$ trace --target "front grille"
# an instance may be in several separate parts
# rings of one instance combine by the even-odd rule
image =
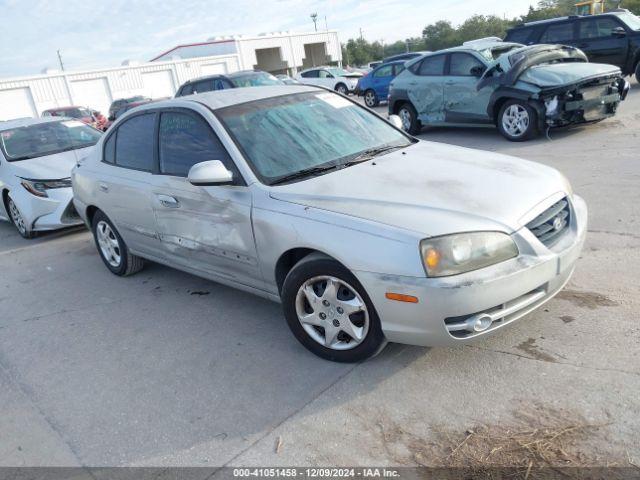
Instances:
[[[570,216],[571,216],[569,204],[566,197],[553,205],[526,225],[529,230],[546,246],[550,246],[558,240],[567,229],[570,223]]]

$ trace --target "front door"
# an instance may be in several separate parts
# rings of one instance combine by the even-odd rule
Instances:
[[[444,99],[445,119],[447,123],[474,124],[490,123],[490,119],[487,113],[487,107],[493,88],[485,87],[478,91],[477,86],[480,79],[480,75],[487,67],[478,58],[468,53],[459,52],[450,54],[449,71],[444,82]]]
[[[624,28],[622,24],[614,18],[605,16],[584,19],[579,22],[579,39],[577,43],[578,48],[582,49],[593,63],[601,63],[622,66],[626,65],[627,54],[629,41],[626,35],[614,34],[614,29],[620,27]]]
[[[193,111],[181,109],[162,111],[160,119],[158,153],[160,174],[154,177],[152,189],[153,203],[160,240],[165,253],[176,263],[246,285],[260,288],[264,286],[259,270],[251,220],[252,197],[250,191],[244,184],[228,153],[206,120]],[[220,160],[232,171],[236,180],[235,185],[228,185],[201,187],[190,184],[187,179],[189,169],[195,164],[211,160]]]

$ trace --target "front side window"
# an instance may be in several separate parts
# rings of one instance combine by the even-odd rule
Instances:
[[[611,37],[615,28],[622,27],[615,19],[603,17],[605,18],[595,18],[587,20],[583,20],[580,24],[580,39],[591,39],[596,38]]]
[[[104,152],[103,161],[110,164],[115,164],[115,154],[116,134],[114,133],[107,139],[104,145]]]
[[[6,159],[10,162],[45,156],[71,150],[89,147],[95,145],[100,138],[102,133],[76,120],[68,120],[42,123],[0,131],[0,146]]]
[[[474,76],[472,69],[479,67],[484,69],[485,67],[480,61],[470,54],[464,53],[452,53],[450,61],[450,76]]]
[[[393,66],[391,65],[386,65],[382,67],[381,67],[374,73],[374,77],[385,77],[392,76],[393,74]]]
[[[154,162],[154,138],[155,114],[152,113],[135,116],[123,122],[118,128],[117,132],[115,161],[117,166],[128,168],[147,171],[152,171]]]
[[[223,108],[215,112],[229,133],[244,153],[246,159],[263,183],[272,184],[300,171],[316,167],[343,164],[372,149],[382,148],[403,147],[410,145],[411,140],[376,115],[340,96],[329,92],[307,92],[269,98]]]
[[[541,43],[559,43],[568,41],[572,41],[574,37],[574,28],[572,23],[562,23],[549,26],[545,31],[540,40]]]
[[[507,37],[507,41],[517,43],[526,44],[529,40],[533,29],[529,28],[520,28],[510,32]]]
[[[226,150],[210,127],[202,118],[189,114],[174,112],[161,113],[159,133],[159,150],[160,172],[169,175],[186,177],[191,167],[198,163],[213,160],[220,160],[229,168],[231,161]]]
[[[431,57],[427,57],[422,61],[418,70],[418,75],[425,76],[439,76],[443,75],[444,71],[445,60],[446,56],[444,55],[439,55]]]
[[[213,89],[212,82],[211,80],[205,80],[195,83],[193,86],[193,92],[196,93],[204,93],[212,90]]]
[[[320,70],[319,73],[319,78],[333,78],[333,75],[329,72],[325,70]]]

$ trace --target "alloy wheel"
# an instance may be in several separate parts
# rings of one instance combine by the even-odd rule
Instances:
[[[27,233],[27,229],[26,224],[20,212],[14,202],[10,197],[8,201],[9,211],[10,215],[13,222],[16,227],[21,235],[25,236]]]
[[[399,116],[402,121],[402,126],[403,130],[408,131],[410,131],[412,122],[412,116],[408,109],[404,108],[401,108],[398,113]]]
[[[300,323],[304,330],[314,341],[323,346],[335,350],[351,350],[363,342],[369,330],[370,322],[368,309],[363,299],[353,287],[345,281],[333,276],[317,276],[308,280],[301,285],[296,296],[296,312]]]
[[[96,234],[101,253],[105,259],[112,267],[117,268],[120,266],[122,260],[120,244],[109,224],[104,221],[100,221],[96,228]]]
[[[512,137],[519,137],[525,134],[530,125],[530,119],[528,111],[522,106],[517,104],[513,104],[503,112],[502,125],[504,130]]]
[[[374,107],[376,102],[376,97],[374,92],[372,91],[367,91],[365,95],[365,104],[369,107]]]
[[[347,86],[341,85],[340,84],[337,88],[337,92],[341,94],[346,95],[348,94],[348,91],[346,87]]]

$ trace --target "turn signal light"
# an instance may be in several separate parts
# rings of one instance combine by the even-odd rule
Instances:
[[[387,292],[385,295],[387,299],[397,301],[408,303],[418,303],[419,299],[418,298],[414,296],[401,294],[397,293]]]

